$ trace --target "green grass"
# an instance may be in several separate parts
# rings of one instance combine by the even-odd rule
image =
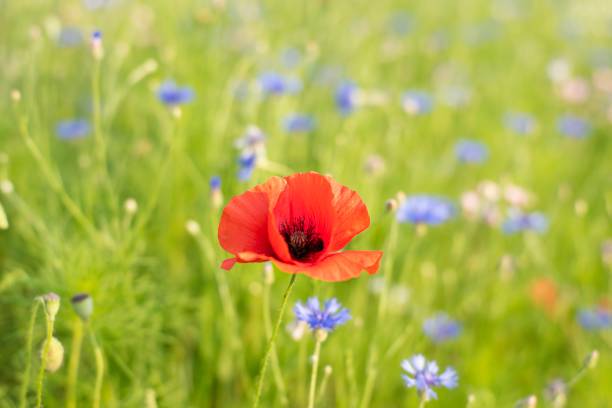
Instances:
[[[267,158],[295,172],[313,170],[330,175],[361,194],[370,211],[372,225],[349,245],[353,249],[385,249],[382,271],[389,270],[392,287],[385,319],[376,319],[380,297],[371,291],[373,276],[330,285],[299,275],[289,305],[313,295],[338,298],[351,312],[354,319],[331,334],[322,346],[320,365],[334,368],[318,407],[359,407],[370,377],[372,407],[418,406],[416,392],[402,386],[400,360],[420,352],[459,371],[459,389],[443,391],[430,406],[463,407],[474,394],[473,407],[506,407],[533,393],[547,406],[541,392],[551,378],[573,378],[587,353],[599,349],[600,363],[569,391],[568,407],[607,407],[612,399],[611,332],[586,332],[576,323],[576,309],[612,299],[611,268],[602,261],[600,244],[612,236],[612,164],[610,96],[594,90],[587,103],[571,105],[557,96],[546,74],[548,62],[560,56],[572,62],[575,75],[590,79],[597,66],[612,66],[612,13],[603,1],[525,1],[404,2],[396,0],[227,2],[225,7],[208,2],[119,1],[113,6],[90,12],[78,1],[0,1],[0,179],[12,181],[15,191],[0,196],[10,227],[0,232],[0,407],[16,407],[26,361],[26,332],[34,297],[52,291],[63,297],[54,332],[69,356],[75,316],[68,299],[77,292],[89,292],[96,303],[91,325],[103,350],[106,366],[101,407],[140,407],[153,398],[159,407],[249,407],[266,343],[263,302],[266,289],[262,264],[238,265],[229,273],[217,267],[226,256],[215,237],[220,213],[209,199],[208,180],[213,174],[222,176],[225,200],[278,173],[257,169],[249,183],[238,182],[234,142],[249,124],[257,124],[267,135]],[[398,192],[443,194],[455,199],[485,179],[522,185],[536,197],[533,209],[547,213],[551,224],[547,233],[511,235],[461,216],[418,237],[412,225],[397,225],[397,242],[388,241],[395,218],[384,210],[384,202]],[[264,69],[281,69],[279,54],[289,46],[300,50],[304,59],[292,72],[303,80],[304,88],[298,95],[241,101],[233,98],[233,83],[253,80]],[[277,346],[280,369],[291,407],[306,406],[312,338],[294,342],[282,326]],[[333,104],[333,88],[316,82],[317,73],[324,66],[337,66],[361,87],[387,92],[389,104],[364,108],[341,118]],[[398,103],[404,89],[426,89],[439,96],[443,71],[472,90],[471,103],[456,109],[437,102],[431,115],[408,116]],[[99,64],[100,134],[68,143],[54,136],[56,121],[81,116],[95,123],[96,66],[87,44],[89,34],[96,27],[104,33],[105,56]],[[154,89],[167,77],[194,88],[197,96],[177,120],[156,98]],[[446,311],[464,324],[463,334],[452,342],[435,345],[422,334],[422,321],[437,311]],[[85,337],[77,386],[78,407],[92,404],[96,366],[92,348]],[[455,141],[465,136],[487,143],[490,159],[482,165],[459,165],[453,155]],[[589,138],[575,141],[558,134],[554,120],[565,112],[586,117],[594,127]],[[541,277],[553,279],[559,292],[554,314],[547,313],[530,298],[530,283]],[[67,359],[63,368],[45,377],[44,406],[59,407],[66,403]],[[286,135],[279,122],[292,111],[314,114],[318,127],[309,135]],[[520,137],[505,128],[502,118],[507,111],[529,112],[539,121],[535,134]],[[276,270],[267,312],[274,318],[290,276]],[[413,16],[413,30],[403,38],[389,33],[388,20],[400,10]],[[77,47],[58,47],[56,37],[60,26],[79,26],[85,42]],[[281,406],[280,393],[269,368],[261,406]],[[364,173],[362,164],[372,152],[384,157],[386,170],[380,177]],[[34,336],[33,373],[38,371],[38,350],[46,332],[40,313]],[[499,264],[505,254],[515,258],[515,271],[504,279]],[[475,28],[492,26],[491,38],[470,43]],[[191,218],[201,225],[201,234],[193,238],[184,227]],[[131,217],[122,206],[128,197],[138,201],[138,212]],[[155,60],[155,71],[135,81],[147,60]],[[493,17],[515,4],[519,18]],[[577,214],[574,204],[581,199],[589,205],[586,214]],[[13,88],[22,92],[18,104],[9,98]],[[29,396],[33,405],[36,387],[32,378]],[[409,291],[406,303],[400,297],[401,287]],[[443,38],[444,47],[434,48],[435,38]],[[285,323],[293,318],[288,308]]]

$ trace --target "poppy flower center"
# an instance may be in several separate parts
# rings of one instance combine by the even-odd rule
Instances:
[[[293,259],[300,260],[300,261],[309,259],[313,255],[323,250],[324,246],[324,243],[312,224],[306,225],[304,219],[299,219],[291,222],[281,224],[280,232],[288,246],[289,251]]]

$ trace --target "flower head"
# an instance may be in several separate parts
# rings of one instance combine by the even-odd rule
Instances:
[[[294,94],[300,91],[302,87],[301,81],[296,78],[286,77],[276,72],[268,71],[259,75],[258,79],[258,83],[262,91],[266,95],[271,95]]]
[[[524,231],[532,231],[540,233],[544,233],[548,227],[548,220],[545,215],[539,212],[535,212],[527,213],[519,211],[513,211],[503,224],[501,229],[508,234],[512,234]]]
[[[487,159],[488,153],[486,146],[482,143],[474,140],[469,140],[463,139],[456,143],[455,148],[455,153],[458,160],[462,162],[469,163],[482,163]]]
[[[445,198],[426,195],[415,195],[407,198],[398,208],[396,216],[398,221],[402,223],[423,224],[436,225],[440,224],[448,220],[454,216],[455,210],[453,204]]]
[[[357,105],[357,96],[359,91],[357,86],[353,82],[349,81],[344,81],[336,88],[335,95],[335,102],[337,107],[341,114],[345,116],[350,114],[356,109]]]
[[[406,91],[402,96],[401,103],[404,110],[406,112],[413,115],[417,115],[426,114],[431,112],[433,107],[433,101],[431,96],[428,92],[417,90]]]
[[[459,322],[450,318],[446,313],[440,313],[426,320],[423,325],[423,331],[431,340],[438,343],[455,338],[460,334],[462,328]]]
[[[504,122],[506,127],[510,130],[519,135],[527,135],[533,133],[536,127],[536,122],[532,115],[525,113],[512,112],[505,115]]]
[[[587,309],[585,308],[580,310],[577,317],[578,321],[583,328],[587,330],[592,330],[592,331],[604,329],[608,329],[612,328],[612,312],[603,308],[604,307],[600,307],[596,308]]]
[[[584,119],[577,116],[569,115],[564,115],[557,120],[557,128],[560,133],[570,138],[579,139],[584,138],[589,135],[591,128],[589,122]]]
[[[331,178],[314,172],[296,174],[282,178],[273,176],[266,183],[259,185],[232,199],[223,210],[218,231],[219,242],[224,249],[235,256],[223,262],[222,268],[230,270],[236,262],[243,263],[271,261],[281,270],[288,273],[303,273],[313,278],[328,281],[340,281],[358,277],[362,269],[372,274],[377,272],[382,255],[380,251],[339,251],[349,243],[351,239],[369,226],[369,215],[365,205],[357,193],[338,183]]]
[[[83,138],[89,135],[91,129],[90,125],[88,121],[84,119],[76,119],[72,120],[66,120],[58,122],[55,129],[57,135],[60,139],[67,140],[74,140]]]
[[[293,114],[286,117],[283,121],[283,127],[286,132],[293,133],[305,133],[310,132],[314,129],[315,125],[315,121],[312,116],[304,114]]]
[[[422,393],[426,399],[437,398],[434,388],[442,386],[449,389],[455,388],[458,383],[458,376],[455,370],[448,366],[443,373],[439,375],[439,367],[435,361],[427,361],[423,355],[417,354],[408,359],[402,361],[401,366],[406,373],[402,375],[406,386],[410,388],[415,387],[421,395]]]
[[[75,295],[71,298],[71,302],[74,309],[77,314],[83,321],[88,321],[93,312],[93,299],[89,294],[85,293],[82,293]]]
[[[173,107],[191,102],[195,98],[195,93],[192,88],[179,86],[174,82],[169,80],[161,84],[158,89],[157,92],[158,99],[163,103],[168,106]]]
[[[334,330],[336,326],[346,323],[351,317],[349,311],[345,308],[334,298],[325,301],[321,310],[319,299],[315,297],[310,297],[305,304],[297,302],[294,308],[294,312],[297,320],[307,323],[310,329],[314,331],[321,329],[330,332]]]

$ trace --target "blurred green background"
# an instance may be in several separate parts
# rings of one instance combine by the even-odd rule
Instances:
[[[330,285],[299,276],[289,305],[313,295],[338,298],[354,318],[331,334],[322,349],[321,365],[334,368],[318,407],[390,407],[418,405],[416,392],[402,385],[400,361],[419,352],[459,371],[459,388],[442,391],[432,407],[504,407],[534,393],[542,406],[552,406],[542,391],[553,378],[572,379],[591,350],[600,350],[599,364],[568,391],[568,407],[609,407],[612,402],[611,329],[585,330],[576,319],[577,310],[597,305],[609,311],[612,294],[610,250],[612,203],[612,7],[605,1],[500,0],[438,1],[146,1],[0,1],[0,202],[10,226],[0,231],[0,406],[16,407],[26,359],[25,337],[34,296],[53,291],[63,297],[55,334],[70,355],[75,316],[68,301],[77,292],[90,292],[96,305],[91,324],[102,347],[107,368],[102,391],[102,407],[248,407],[266,340],[263,313],[275,315],[290,276],[277,271],[271,288],[264,282],[262,264],[238,265],[229,273],[217,267],[227,255],[217,246],[216,230],[220,213],[210,195],[209,177],[220,175],[225,200],[272,176],[312,170],[327,174],[360,193],[370,211],[372,226],[349,245],[354,249],[385,249],[380,275]],[[505,234],[499,227],[463,215],[460,198],[484,180],[519,186],[530,194],[529,209],[544,212],[550,224],[546,233]],[[278,338],[278,359],[289,402],[285,404],[272,371],[268,373],[262,406],[305,406],[312,338],[294,341],[284,328]],[[398,224],[384,204],[399,192],[444,195],[456,202],[457,217],[420,235],[413,225]],[[265,132],[266,161],[245,181],[237,179],[239,150],[233,145],[251,124]],[[460,321],[464,330],[456,340],[437,344],[428,339],[421,330],[424,319],[442,310]],[[89,343],[84,343],[77,388],[78,407],[91,405],[96,365]],[[262,72],[276,72],[302,81],[300,92],[264,97],[257,83]],[[168,109],[156,96],[157,87],[168,78],[193,89],[196,98],[177,109]],[[58,407],[66,404],[67,364],[45,379],[45,406]],[[455,156],[455,143],[462,138],[475,139],[487,146],[488,158],[483,164],[461,163]],[[342,116],[334,100],[337,85],[352,80],[362,93],[354,112]],[[402,93],[411,89],[423,90],[434,103],[430,113],[414,115],[401,108]],[[57,122],[82,117],[91,124],[88,136],[71,141],[56,135]],[[587,138],[566,137],[556,122],[563,114],[583,118],[590,128]],[[310,114],[316,122],[313,132],[288,133],[282,120],[295,112]],[[390,279],[388,312],[377,320],[381,278],[386,271]],[[97,28],[103,33],[104,58],[93,58],[89,35]],[[529,114],[532,131],[522,136],[511,123],[513,113]],[[39,318],[33,338],[36,350],[44,338],[43,318]],[[131,197],[138,205],[133,213],[124,204]],[[288,308],[285,323],[294,317]],[[34,380],[29,394],[33,404]]]

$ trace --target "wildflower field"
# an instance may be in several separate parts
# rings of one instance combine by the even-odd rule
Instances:
[[[604,0],[330,1],[258,1],[0,0],[0,407],[425,407],[612,407],[612,5]]]

